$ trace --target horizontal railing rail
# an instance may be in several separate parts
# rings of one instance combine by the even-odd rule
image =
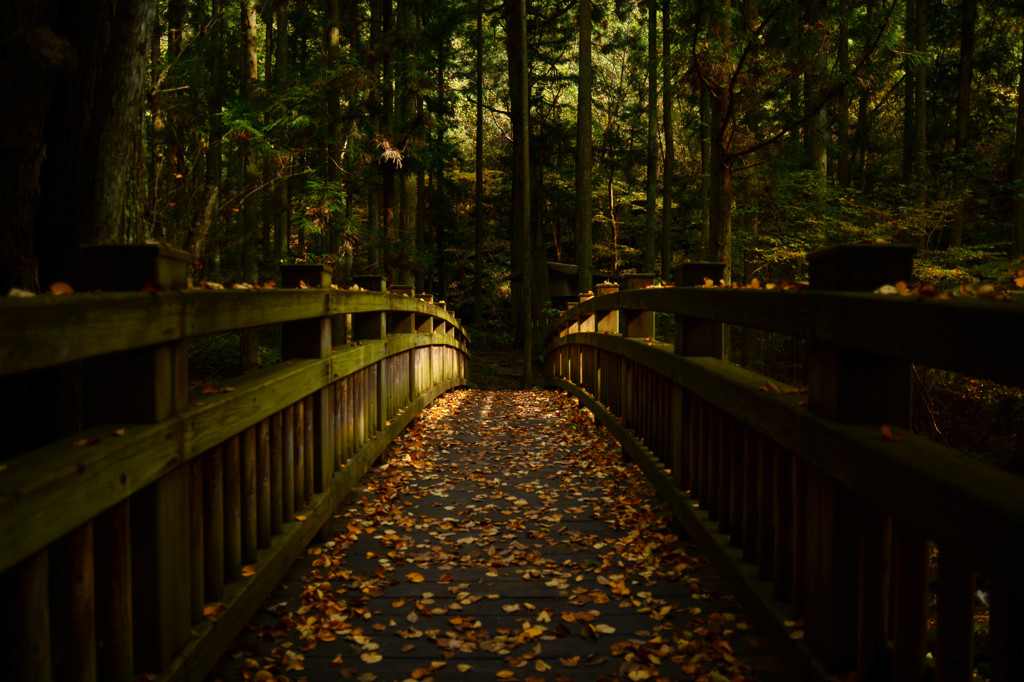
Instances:
[[[822,679],[856,670],[860,680],[921,680],[932,666],[938,680],[970,680],[973,667],[976,585],[983,578],[990,606],[982,656],[991,680],[1014,680],[1024,675],[1024,585],[1018,579],[1024,548],[1016,539],[1024,535],[1024,481],[909,432],[911,362],[1020,386],[1024,375],[1011,330],[1024,328],[1024,307],[1010,303],[980,300],[941,300],[816,289],[815,274],[841,290],[844,278],[827,276],[837,260],[853,258],[860,278],[893,276],[875,260],[891,259],[892,250],[855,247],[818,254],[812,264],[811,289],[787,291],[730,290],[681,286],[610,293],[582,301],[558,319],[545,354],[549,382],[578,396],[618,437],[672,506],[692,537],[706,548],[789,664],[794,679]],[[724,324],[755,327],[807,339],[807,388],[790,387],[724,361]],[[653,340],[653,311],[675,315],[675,343],[667,344]],[[910,280],[909,252],[906,257],[901,279]]]
[[[185,290],[183,256],[164,248],[127,249],[133,262],[150,258],[159,277],[118,284],[157,291],[93,293],[0,300],[0,377],[7,386],[26,386],[36,395],[68,393],[58,402],[74,411],[81,427],[22,452],[0,455],[0,633],[13,665],[0,672],[0,679],[129,681],[147,673],[161,680],[201,680],[312,538],[328,534],[333,510],[393,438],[436,396],[465,382],[468,361],[467,338],[458,320],[440,304],[383,289],[383,278],[363,279],[364,290],[330,289],[330,269],[319,266],[284,267],[283,285],[312,288],[247,291]],[[193,337],[279,324],[283,361],[222,383],[188,391],[186,343]],[[41,406],[40,413],[57,423],[68,419]]]

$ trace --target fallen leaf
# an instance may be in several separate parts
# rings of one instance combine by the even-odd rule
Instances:
[[[113,430],[111,435],[118,436],[124,436],[126,432],[124,427],[123,427]]]
[[[249,577],[255,575],[257,571],[254,565],[250,564],[242,567],[241,573],[243,577]]]
[[[74,290],[67,282],[57,281],[50,285],[48,292],[54,295],[66,295],[73,294]]]
[[[897,442],[903,440],[903,436],[900,434],[895,434],[889,425],[883,424],[880,430],[883,437],[889,440]]]
[[[307,516],[303,515],[296,515],[295,514],[294,519],[299,522],[303,522],[307,520]]]
[[[7,293],[6,297],[19,298],[27,298],[34,297],[36,294],[30,291],[25,290],[17,288],[13,288]]]

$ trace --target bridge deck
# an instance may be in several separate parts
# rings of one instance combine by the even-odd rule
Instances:
[[[471,679],[562,680],[630,679],[783,680],[776,661],[694,546],[676,537],[671,515],[631,463],[624,461],[616,442],[567,396],[558,393],[458,391],[440,398],[388,451],[386,464],[370,472],[337,513],[332,541],[310,547],[208,679],[339,680]]]

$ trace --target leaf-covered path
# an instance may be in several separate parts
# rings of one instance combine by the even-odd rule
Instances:
[[[560,393],[461,390],[440,397],[389,449],[385,464],[371,471],[336,514],[333,540],[309,548],[209,680],[600,680],[779,680],[776,664],[696,548],[675,536],[670,514],[615,442],[574,400]]]

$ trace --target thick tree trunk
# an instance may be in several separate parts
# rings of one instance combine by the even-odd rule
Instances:
[[[838,183],[840,187],[849,188],[852,182],[851,169],[851,149],[849,127],[850,85],[843,88],[839,94],[837,106],[837,134],[838,154],[837,165]],[[849,0],[840,0],[839,8],[840,16],[840,27],[838,49],[838,58],[841,77],[846,78],[850,72],[849,47],[849,27],[850,17]]]
[[[914,122],[914,142],[913,146],[914,164],[914,176],[916,191],[916,200],[919,205],[925,204],[927,189],[925,178],[926,170],[926,154],[927,115],[926,111],[927,91],[927,63],[924,58],[927,50],[927,0],[916,0],[915,11],[915,51],[922,57],[917,64],[915,78]]]
[[[287,151],[282,151],[278,157],[276,167],[277,179],[272,191],[275,197],[274,206],[275,213],[274,244],[275,269],[279,269],[280,263],[289,255],[290,223],[289,188],[288,181],[290,159]],[[277,10],[277,18],[275,81],[280,90],[284,89],[288,74],[288,0],[283,0]]]
[[[591,45],[591,0],[580,0],[578,11],[579,53],[579,92],[577,105],[576,156],[575,181],[575,260],[578,267],[578,288],[581,293],[591,291],[593,284],[592,266],[593,260],[592,175],[592,83],[593,79]]]
[[[827,75],[826,52],[823,42],[824,36],[822,32],[822,40],[811,40],[810,70],[805,77],[804,84],[805,91],[804,98],[805,111],[809,111],[812,107],[817,107],[816,111],[808,117],[805,127],[805,142],[811,171],[817,187],[822,190],[826,186],[828,165],[827,156],[827,121],[826,108],[819,105],[822,94],[822,84]],[[806,23],[814,32],[823,31],[819,27],[823,20],[825,11],[825,0],[805,0],[805,15]]]
[[[644,272],[651,273],[655,271],[657,243],[657,217],[656,212],[657,190],[657,167],[658,153],[657,122],[658,113],[657,86],[658,75],[657,62],[657,0],[647,0],[648,57],[647,68],[648,91],[647,96],[647,152],[646,207],[644,241],[642,257],[642,265]]]
[[[339,189],[342,181],[342,120],[341,103],[342,91],[340,79],[332,76],[326,83],[325,96],[327,105],[328,133],[326,153],[327,177],[332,191]],[[340,32],[340,9],[339,0],[324,0],[325,19],[324,38],[327,74],[339,67],[341,37]],[[328,223],[328,243],[331,256],[338,254],[340,226],[334,210],[341,207],[333,207]]]
[[[506,27],[513,137],[513,164],[511,216],[512,222],[514,259],[520,264],[520,279],[518,309],[519,320],[522,330],[523,368],[523,387],[528,388],[532,386],[532,301],[533,287],[530,257],[531,250],[530,217],[529,100],[529,71],[527,47],[526,12],[526,0],[505,0],[507,22]]]
[[[131,2],[70,4],[61,11],[53,33],[66,37],[81,59],[78,67],[58,88],[45,123],[46,162],[41,169],[41,200],[34,224],[41,285],[70,277],[72,250],[84,242],[117,243],[137,235],[137,229],[142,223],[143,173],[141,131],[147,60],[157,6],[153,0]]]
[[[663,0],[663,56],[663,92],[662,96],[663,116],[663,131],[665,142],[665,156],[663,166],[662,219],[661,242],[661,275],[663,280],[667,281],[671,279],[673,261],[671,243],[674,170],[675,170],[673,122],[673,75],[671,57],[671,0]]]
[[[483,297],[483,286],[482,281],[484,234],[483,205],[484,190],[483,185],[484,153],[483,102],[483,34],[484,0],[476,0],[475,61],[475,95],[476,99],[475,132],[474,240],[473,313],[473,322],[478,325],[482,323]]]
[[[242,214],[241,253],[241,276],[245,282],[255,282],[258,277],[257,241],[259,234],[259,214],[260,200],[258,166],[258,159],[252,144],[246,139],[240,138],[238,148],[239,155],[242,165],[242,193],[243,197]],[[257,29],[257,17],[253,0],[241,0],[240,5],[242,28],[242,66],[240,90],[241,99],[252,104],[255,100],[255,86],[258,76]]]
[[[40,197],[40,172],[46,153],[44,122],[56,88],[78,65],[77,51],[68,40],[55,34],[49,27],[0,26],[0,95],[8,105],[0,109],[0,297],[13,287],[29,290],[37,289],[37,259],[33,243],[35,216]]]
[[[711,162],[711,100],[710,91],[705,87],[701,87],[699,97],[700,134],[701,138],[700,147],[701,168],[700,185],[700,195],[702,238],[702,243],[706,252],[709,242],[710,194]]]
[[[1012,255],[1019,258],[1024,255],[1024,44],[1022,44],[1022,58],[1018,83],[1016,133],[1013,174],[1014,179],[1012,205],[1012,232],[1011,243]]]
[[[965,227],[967,220],[968,159],[966,157],[969,153],[969,131],[975,38],[975,26],[977,18],[977,0],[963,0],[961,8],[961,24],[960,59],[958,73],[958,92],[956,112],[956,128],[955,153],[958,170],[954,175],[954,193],[959,205],[953,216],[950,240],[950,245],[954,247],[962,246]]]

